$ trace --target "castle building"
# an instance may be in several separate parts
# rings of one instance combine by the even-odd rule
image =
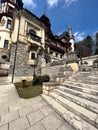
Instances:
[[[51,30],[51,24],[49,18],[45,15],[47,14],[43,14],[40,19],[41,19],[41,20],[45,25],[45,58],[47,62],[50,62],[59,60],[63,58],[64,54],[70,51],[71,51],[75,50],[73,48],[74,41],[73,43],[74,39],[73,41],[74,38],[72,34],[72,30],[70,29],[69,28],[68,32],[66,32],[62,33],[59,37],[58,35],[53,35],[52,31]]]
[[[41,22],[39,18],[27,10],[25,9],[21,9],[17,15],[17,12],[14,16],[14,26],[11,38],[12,38],[11,52],[10,59],[11,66],[10,69],[10,77],[12,77],[14,76],[16,80],[20,79],[21,78],[32,78],[35,70],[34,69],[37,65],[38,60],[37,62],[38,56],[39,54],[41,49],[44,48],[45,39],[44,36],[45,36],[44,27],[43,23]]]
[[[70,40],[72,36],[70,32],[67,33],[69,34],[58,36],[53,34],[51,30],[51,24],[49,18],[44,14],[39,18],[35,15],[26,9],[23,8],[23,2],[20,0],[1,0],[0,17],[0,63],[7,59],[10,63],[9,76],[10,81],[17,81],[18,79],[27,78],[32,78],[34,74],[35,70],[35,67],[41,62],[41,58],[45,63],[49,63],[62,59],[65,53],[71,51],[71,44]],[[38,57],[41,56],[40,58]]]
[[[22,1],[16,0],[1,0],[0,16],[0,48],[10,49],[8,48],[10,48],[11,40],[11,32],[12,30],[11,31],[12,27],[13,15],[15,10],[18,10],[22,8],[23,6],[23,5]]]

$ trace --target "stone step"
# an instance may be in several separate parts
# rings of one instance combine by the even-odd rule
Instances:
[[[88,82],[89,83],[93,81],[94,82],[98,83],[98,79],[86,78],[87,77],[81,78],[83,77],[79,77],[75,78],[72,78],[78,81],[78,80],[82,81],[80,80]]]
[[[98,79],[97,75],[98,76],[98,74],[96,75],[91,75],[93,74],[88,75],[84,75],[72,74],[72,77],[78,77],[76,78],[80,77],[85,78],[83,77],[90,78]]]
[[[90,74],[94,75],[97,75],[98,73],[98,71],[85,72],[77,71],[79,72],[74,73],[78,75],[92,75]]]
[[[64,92],[58,89],[55,89],[54,92],[55,92],[59,95],[77,104],[83,107],[87,108],[87,109],[96,113],[98,113],[98,103],[95,103],[82,98],[71,94],[69,93]]]
[[[77,81],[81,83],[85,83],[94,85],[98,85],[98,81],[94,82],[96,81],[89,80],[83,79],[85,80],[79,79],[69,79],[72,81],[78,82]]]
[[[74,75],[74,76],[72,74],[72,77],[76,78],[74,77],[78,78],[89,78],[98,79],[98,76],[97,78],[98,75]]]
[[[98,96],[98,90],[94,90],[90,88],[81,87],[77,85],[78,86],[70,84],[69,84],[65,82],[66,83],[62,83],[60,84],[68,88],[76,90],[82,92],[90,94],[97,96]]]
[[[70,124],[77,130],[98,130],[98,129],[93,126],[86,121],[80,117],[78,117],[80,116],[72,112],[60,104],[52,98],[48,96],[44,95],[41,96],[56,110],[68,123],[69,121],[69,125]]]
[[[68,88],[64,86],[59,85],[61,86],[58,86],[59,89],[63,91],[71,94],[77,96],[91,101],[94,102],[98,103],[98,96],[93,95],[86,93],[75,90],[71,89],[72,88]]]
[[[98,85],[92,85],[90,84],[77,82],[69,80],[66,80],[65,83],[69,83],[67,84],[78,86],[88,88],[93,89],[98,91]]]
[[[90,79],[96,81],[98,81],[98,77],[94,76],[76,76],[71,78],[78,79],[84,79],[82,80],[86,79],[89,80]]]
[[[74,77],[91,77],[89,76],[97,77],[98,75],[98,73],[82,73],[76,72],[78,73],[75,73],[71,76]]]
[[[91,111],[90,111],[87,109],[83,107],[81,107],[81,106],[76,104],[71,101],[67,100],[69,99],[64,98],[57,94],[53,92],[49,94],[51,95],[49,96],[53,96],[51,97],[67,109],[69,110],[73,113],[77,115],[81,118],[85,120],[89,123],[93,125],[94,127],[98,128],[98,119],[97,121],[98,115],[97,114]]]

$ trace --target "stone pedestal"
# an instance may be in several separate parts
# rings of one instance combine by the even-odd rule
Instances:
[[[75,51],[73,52],[68,52],[66,55],[66,63],[73,63],[78,61],[77,52]]]
[[[54,90],[52,89],[54,89],[60,84],[56,82],[46,82],[48,83],[43,83],[43,94],[48,95],[50,95],[48,94]]]

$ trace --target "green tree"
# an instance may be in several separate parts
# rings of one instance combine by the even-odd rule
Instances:
[[[77,42],[75,45],[75,49],[78,53],[79,51],[79,54],[82,56],[80,57],[85,57],[93,55],[92,54],[92,48],[94,44],[91,36],[88,35],[86,38],[81,41]]]
[[[95,55],[97,55],[98,53],[98,31],[95,35],[96,41],[96,46]]]
[[[98,31],[95,36],[96,36],[96,45],[98,49]]]

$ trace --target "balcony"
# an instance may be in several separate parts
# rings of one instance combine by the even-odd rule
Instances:
[[[28,36],[28,41],[32,44],[34,44],[38,46],[41,46],[41,37],[38,36],[32,32],[28,31],[30,32],[26,35],[28,35],[27,38]]]
[[[63,46],[54,42],[51,42],[50,45],[50,47],[60,52],[65,53],[66,52],[66,48]]]

